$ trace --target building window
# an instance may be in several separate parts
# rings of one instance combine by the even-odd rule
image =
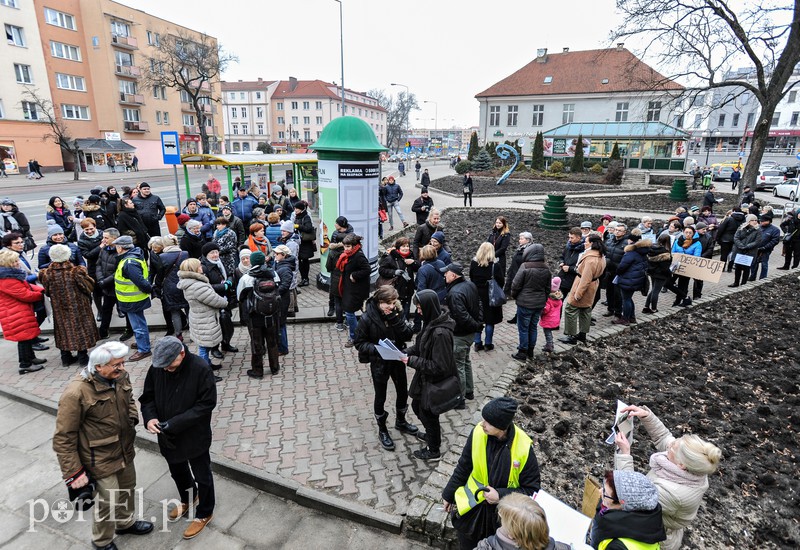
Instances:
[[[304,130],[303,140],[307,142],[311,140],[311,132],[307,130],[305,132]]]
[[[323,124],[323,117],[319,116],[317,117],[316,118],[316,124],[319,125]]]
[[[724,127],[726,118],[726,115],[723,113],[719,115],[718,122],[718,127]]]
[[[703,94],[699,94],[694,97],[692,104],[692,106],[702,106],[704,103],[705,99],[705,95]],[[744,94],[743,99],[743,103],[747,103],[748,99],[747,94]]]
[[[732,122],[731,126],[735,128],[736,127],[738,127],[739,123],[739,117],[740,117],[739,113],[736,113],[732,115]]]
[[[245,152],[250,151],[250,143],[248,142],[243,142],[242,145],[242,151]]]
[[[702,115],[700,114],[695,114],[695,117],[693,126],[695,129],[699,128],[702,121]]]
[[[575,104],[563,104],[562,119],[562,124],[572,123],[574,118]]]
[[[277,123],[281,125],[284,125],[285,123],[285,118],[281,116],[277,117]]]
[[[284,109],[283,102],[277,102],[276,105],[276,110],[281,111]]]
[[[303,104],[303,109],[305,110],[309,110],[310,106],[310,102],[308,101],[304,101]]]
[[[629,102],[618,102],[616,105],[616,110],[615,121],[620,122],[624,122],[628,120]]]
[[[130,29],[129,25],[120,21],[111,21],[111,30],[112,34],[118,36],[122,37],[126,37],[130,36]]]
[[[263,118],[263,108],[261,107],[256,107],[256,117],[259,118]]]
[[[73,60],[74,61],[81,61],[80,51],[78,47],[57,42],[51,41],[50,43],[52,56],[57,58]],[[128,53],[128,57],[132,60],[132,57]],[[131,62],[128,66],[132,65]],[[121,65],[125,64],[117,63]]]
[[[532,126],[543,126],[544,104],[536,104],[531,107],[533,107],[533,113]]]
[[[316,134],[316,138],[318,139],[320,138],[322,133],[321,131],[317,131]]]
[[[321,110],[322,108],[322,101],[316,101],[315,106],[316,110]]]
[[[194,115],[187,114],[183,114],[182,119],[183,125],[188,126],[194,126],[195,124],[195,119]]]
[[[261,92],[257,91],[256,93],[255,91],[255,98],[258,100],[260,100],[262,96]]]
[[[674,124],[672,125],[678,128],[682,128],[684,125],[684,115],[677,115],[674,120]]]
[[[296,116],[292,116],[291,119],[291,123],[295,125],[298,124],[298,117]]]
[[[230,100],[235,100],[235,92],[230,92],[229,95]]]
[[[292,101],[291,104],[291,108],[294,109],[298,109],[298,102],[296,101]]]
[[[164,125],[169,125],[170,121],[169,120],[169,113],[167,112],[163,112],[163,121]]]
[[[24,117],[25,120],[38,120],[38,115],[35,104],[31,102],[24,101],[21,103]]]
[[[129,122],[140,122],[140,111],[137,109],[129,109],[125,108],[127,109],[123,109],[123,117],[124,121]]]
[[[231,145],[233,145],[233,152],[240,152],[240,144],[239,142],[235,142]]]
[[[260,135],[264,135],[264,124],[262,123],[258,123],[257,126],[257,134]]]
[[[248,124],[242,124],[242,134],[248,134],[249,132]]]
[[[71,30],[76,30],[75,20],[73,16],[69,14],[54,10],[46,7],[44,11],[46,22],[49,24]]]
[[[304,118],[303,116],[303,124],[310,124],[310,117],[305,116]]]
[[[211,117],[205,117],[204,115],[203,120],[204,118],[204,123],[206,127],[210,128],[213,126]]]
[[[3,5],[9,7],[16,8],[17,6],[16,0],[0,0],[0,5]]]
[[[794,90],[789,92],[788,100],[787,101],[788,103],[792,103],[796,102],[797,92],[798,91]]]
[[[160,46],[160,38],[159,34],[151,31],[147,31],[147,40],[148,44],[156,47]]]
[[[544,79],[544,84],[548,84],[552,83],[553,77],[551,76],[546,76]]]
[[[499,126],[500,116],[500,106],[490,106],[490,111],[489,126]]]
[[[647,122],[658,122],[660,119],[661,105],[662,105],[661,101],[652,101],[648,103]]]
[[[123,80],[119,80],[119,91],[123,94],[137,94],[137,87],[136,82]]]
[[[279,131],[278,134],[278,139],[280,140],[284,140],[285,138],[285,132],[283,131]]]
[[[752,127],[754,121],[755,113],[752,112],[747,114],[746,127]]]
[[[239,128],[238,124],[232,124],[232,132],[234,135],[238,135],[239,133]]]
[[[241,107],[241,114],[242,118],[247,118],[247,114],[246,107]]]
[[[24,32],[22,28],[14,25],[5,24],[5,29],[7,40],[10,45],[14,45],[22,47],[26,45],[24,36]]]
[[[62,114],[65,119],[84,120],[90,120],[88,107],[84,106],[73,105],[65,104],[61,105],[62,110]]]
[[[162,123],[162,112],[160,111],[156,111],[156,123],[159,125],[163,124]]]
[[[238,112],[236,107],[232,107],[231,110],[231,118],[237,118],[237,112]]]
[[[800,118],[800,112],[793,112],[791,116],[790,122],[790,126],[797,126],[798,124],[798,118]]]
[[[244,92],[240,92],[239,96],[240,100],[244,100],[245,98],[245,94]]]
[[[771,122],[771,126],[777,126],[779,123],[781,113],[779,112],[777,112],[773,114],[773,117]]]
[[[18,64],[14,64],[14,68],[16,77],[16,82],[26,84],[32,84],[32,73],[30,65]]]
[[[507,108],[507,126],[517,126],[518,110],[518,105],[508,105]]]

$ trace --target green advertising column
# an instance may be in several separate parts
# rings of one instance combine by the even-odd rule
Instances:
[[[339,216],[344,216],[357,234],[363,237],[362,248],[372,267],[374,280],[377,276],[378,248],[378,193],[380,173],[380,153],[389,150],[378,142],[373,130],[367,122],[355,117],[345,116],[333,120],[326,126],[317,142],[309,147],[318,154],[319,216],[321,221],[317,243],[322,243],[336,231],[334,223]],[[320,273],[317,283],[319,287],[328,289],[329,273],[326,267],[327,247],[321,248]]]

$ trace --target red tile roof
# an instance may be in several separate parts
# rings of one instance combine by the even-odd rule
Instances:
[[[605,49],[546,54],[546,62],[535,59],[517,71],[475,96],[476,98],[489,97],[570,94],[579,93],[583,94],[617,92],[662,90],[682,90],[683,86],[665,77],[624,48]],[[545,77],[552,77],[551,83],[545,84]],[[603,84],[603,79],[607,79],[607,83]]]
[[[273,99],[300,98],[329,98],[335,100],[341,100],[336,85],[319,80],[298,80],[294,90],[290,90],[290,81],[281,80],[278,84],[272,97]],[[358,105],[379,111],[387,111],[379,105],[369,105],[364,102],[347,99],[346,102],[349,105]],[[365,94],[348,89],[344,89],[349,93],[363,96]]]

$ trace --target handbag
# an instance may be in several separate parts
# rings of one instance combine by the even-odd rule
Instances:
[[[388,215],[385,209],[379,209],[378,213],[379,215],[379,222],[382,223],[388,221]]]
[[[641,290],[642,295],[646,297],[649,294],[650,290],[650,280],[648,276],[646,274]]]
[[[795,233],[795,231],[791,232],[793,233],[788,233],[783,236],[783,242],[786,243],[790,243]]]
[[[495,279],[490,279],[488,283],[489,289],[489,305],[492,307],[499,307],[506,303],[507,301],[505,294],[503,290],[500,286]]]
[[[23,248],[24,252],[33,251],[37,246],[37,245],[33,237],[30,232],[27,232],[24,238],[24,243]]]
[[[463,193],[465,194],[469,194],[471,192],[469,187],[468,186],[464,186],[463,189]]]
[[[436,382],[427,381],[423,386],[421,403],[423,409],[429,410],[436,415],[442,414],[451,410],[458,406],[462,401],[460,380],[456,373]]]

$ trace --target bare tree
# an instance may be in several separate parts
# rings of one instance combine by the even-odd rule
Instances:
[[[41,96],[37,89],[26,86],[22,96],[23,100],[34,106],[39,120],[49,127],[47,132],[43,134],[42,141],[51,141],[57,144],[63,153],[71,156],[74,160],[74,168],[73,173],[75,182],[79,180],[80,168],[79,148],[62,117],[51,100]]]
[[[206,123],[207,114],[203,107],[219,100],[212,97],[212,83],[217,80],[230,63],[238,61],[238,57],[233,54],[225,52],[213,39],[203,33],[197,38],[181,30],[176,34],[162,34],[151,55],[144,56],[146,62],[143,71],[143,83],[151,89],[162,86],[184,92],[195,113],[201,139],[203,153],[210,153],[210,146]]]
[[[800,0],[765,0],[761,2],[736,2],[735,8],[729,0],[616,0],[617,7],[624,17],[621,27],[612,33],[612,41],[618,42],[629,38],[644,39],[644,45],[639,55],[654,58],[668,79],[683,81],[688,85],[682,97],[691,98],[707,90],[719,90],[721,98],[715,108],[734,100],[739,95],[749,93],[758,101],[761,111],[754,124],[751,149],[739,188],[740,195],[745,182],[755,189],[755,179],[764,151],[772,119],[779,102],[798,82],[797,66],[800,61]],[[753,70],[726,79],[726,74],[745,63]]]
[[[387,110],[387,119],[386,146],[396,150],[402,146],[402,140],[406,137],[406,131],[409,126],[410,114],[412,110],[418,110],[419,106],[415,95],[402,92],[395,98],[388,94],[382,89],[374,89],[367,92],[367,95],[377,100],[380,106]]]

